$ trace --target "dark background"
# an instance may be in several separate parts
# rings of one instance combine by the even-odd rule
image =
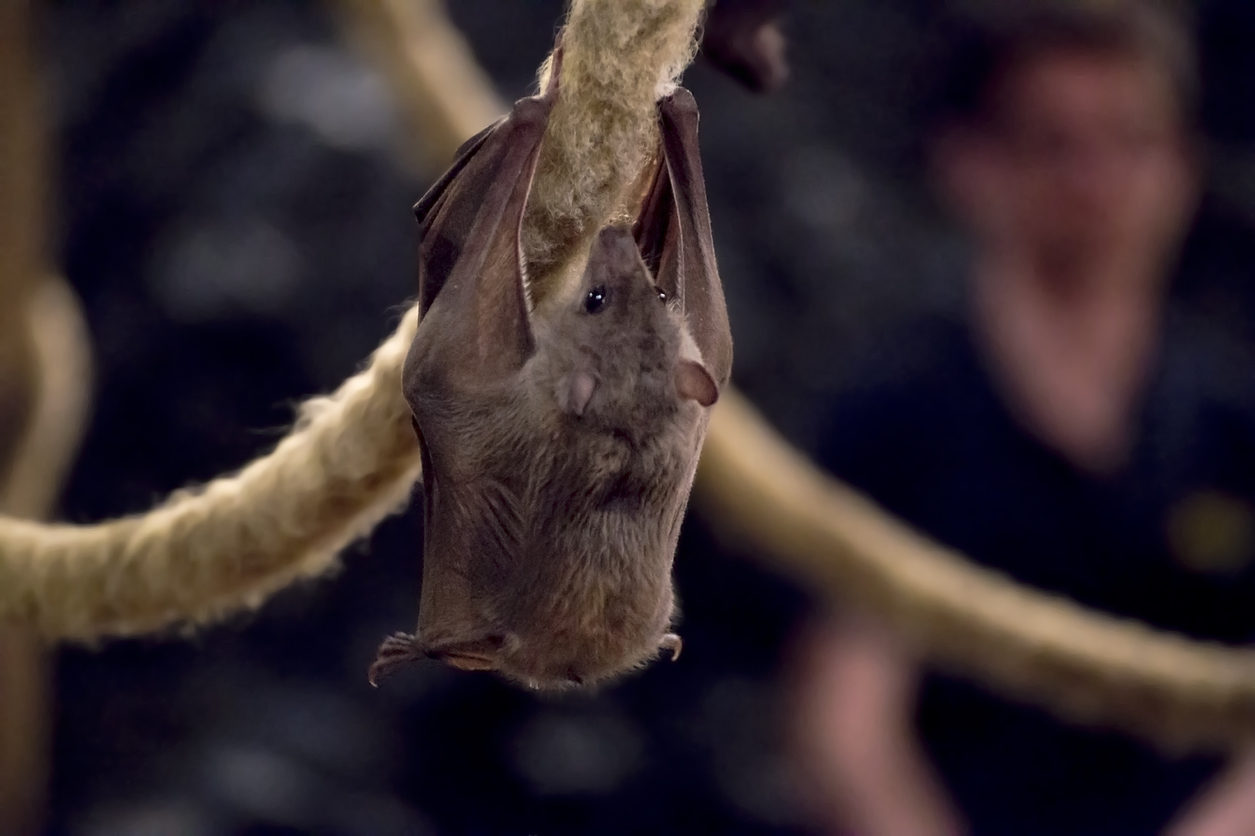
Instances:
[[[810,604],[804,595],[716,541],[704,520],[690,520],[677,560],[685,654],[590,696],[536,697],[482,676],[419,665],[372,691],[364,675],[380,638],[415,621],[420,530],[412,510],[348,553],[338,576],[284,592],[261,610],[194,637],[111,642],[102,648],[62,650],[56,666],[55,747],[49,834],[803,833],[779,741],[780,682],[792,626]],[[58,0],[40,6],[40,34],[56,135],[59,258],[86,305],[98,365],[93,422],[61,509],[64,518],[82,522],[145,509],[169,491],[240,466],[274,445],[303,396],[333,388],[389,332],[414,288],[412,204],[427,186],[400,163],[405,135],[387,83],[344,42],[328,4],[275,0],[263,3]],[[950,278],[962,252],[927,196],[920,144],[936,57],[946,46],[933,1],[795,2],[788,20],[794,78],[771,97],[754,96],[699,61],[685,79],[703,107],[702,138],[715,233],[737,344],[736,382],[799,444],[811,445],[819,399],[867,340],[922,308],[954,306],[959,290]],[[1177,300],[1249,342],[1255,330],[1255,293],[1250,288],[1255,192],[1255,5],[1239,0],[1198,3],[1205,83],[1204,122],[1211,186],[1186,253],[1192,281],[1176,285]],[[507,100],[527,93],[562,12],[557,1],[453,0],[452,14]]]

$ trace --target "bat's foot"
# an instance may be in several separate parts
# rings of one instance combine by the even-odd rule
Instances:
[[[676,661],[680,656],[682,648],[682,640],[679,635],[672,633],[668,633],[663,636],[658,647],[662,650],[671,652],[671,661]]]
[[[493,671],[499,668],[501,655],[517,648],[518,638],[512,634],[492,634],[467,640],[438,641],[424,648],[425,654],[461,670],[476,671]]]
[[[397,632],[383,641],[379,649],[375,660],[368,670],[368,680],[372,687],[377,687],[380,679],[392,673],[395,669],[426,656],[415,635]]]
[[[469,671],[490,671],[498,669],[494,654],[486,653],[439,651],[429,651],[429,656],[458,669]]]

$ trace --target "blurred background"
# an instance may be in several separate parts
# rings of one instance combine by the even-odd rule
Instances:
[[[55,834],[556,834],[836,832],[802,802],[799,760],[788,751],[797,632],[818,604],[719,538],[717,523],[692,517],[676,558],[685,653],[590,695],[534,696],[487,677],[421,664],[372,691],[364,673],[382,636],[414,624],[419,572],[420,517],[411,509],[348,553],[337,576],[283,592],[257,613],[186,638],[132,640],[56,651],[49,714],[53,735],[49,789],[40,832]],[[267,3],[55,0],[36,4],[34,35],[51,133],[55,257],[84,303],[97,370],[90,427],[58,516],[84,522],[146,509],[169,491],[238,467],[271,447],[290,423],[297,400],[338,384],[390,330],[415,289],[413,204],[440,169],[414,174],[412,148],[391,83],[348,40],[334,4],[273,0]],[[702,143],[715,235],[737,346],[736,382],[795,444],[819,449],[834,391],[868,347],[924,314],[960,310],[965,246],[929,189],[923,144],[939,62],[951,45],[939,23],[942,4],[913,0],[798,1],[782,18],[792,75],[778,92],[756,95],[700,58],[684,79],[702,107]],[[1207,158],[1199,213],[1189,230],[1169,305],[1240,345],[1255,346],[1255,49],[1255,7],[1244,0],[1200,0],[1195,6],[1202,72],[1201,125]],[[455,0],[447,10],[506,100],[527,94],[563,11],[559,0]]]

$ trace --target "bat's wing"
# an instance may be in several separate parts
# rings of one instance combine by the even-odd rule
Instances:
[[[472,388],[517,370],[534,351],[524,281],[524,265],[520,242],[521,224],[543,136],[556,94],[556,83],[544,95],[518,100],[510,114],[464,144],[452,166],[414,207],[420,226],[419,267],[419,306],[423,315],[411,357],[415,365],[406,372],[406,393],[420,386],[415,377],[437,369],[442,381]]]
[[[690,92],[681,87],[659,103],[662,158],[634,232],[643,257],[654,272],[658,286],[681,305],[688,325],[708,370],[720,388],[729,381],[732,359],[732,338],[721,282],[718,274],[697,134],[698,108]]]
[[[455,196],[460,191],[483,191],[487,184],[484,159],[478,162],[473,172],[463,173],[491,136],[507,120],[503,118],[484,129],[460,146],[451,165],[412,208],[419,225],[419,314],[427,311],[466,242],[466,236],[474,219],[472,212],[476,207],[466,200],[458,201]],[[480,182],[477,190],[471,176],[477,174]],[[454,218],[458,213],[464,217]]]

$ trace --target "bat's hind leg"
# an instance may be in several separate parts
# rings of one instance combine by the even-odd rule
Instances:
[[[369,668],[368,679],[371,685],[377,687],[379,680],[383,677],[391,674],[395,669],[408,663],[422,658],[426,655],[415,635],[398,632],[386,638],[379,648],[376,658]]]
[[[682,648],[682,639],[678,634],[668,633],[663,636],[659,644],[659,649],[663,651],[669,651],[671,654],[671,662],[679,659]]]
[[[444,663],[463,670],[496,670],[499,666],[497,661],[500,654],[511,644],[506,635],[487,635],[468,640],[442,641],[428,645],[427,655]]]
[[[425,654],[461,670],[480,671],[490,671],[500,668],[499,659],[503,652],[509,652],[517,646],[518,640],[513,634],[491,634],[478,636],[471,639],[446,640],[434,642],[425,647]]]
[[[463,670],[476,671],[490,671],[498,669],[500,655],[517,647],[518,641],[514,634],[501,635],[497,634],[479,635],[470,639],[438,639],[428,643],[416,635],[398,632],[384,640],[368,673],[369,682],[375,686],[381,678],[390,674],[397,668],[425,658],[432,658]]]

